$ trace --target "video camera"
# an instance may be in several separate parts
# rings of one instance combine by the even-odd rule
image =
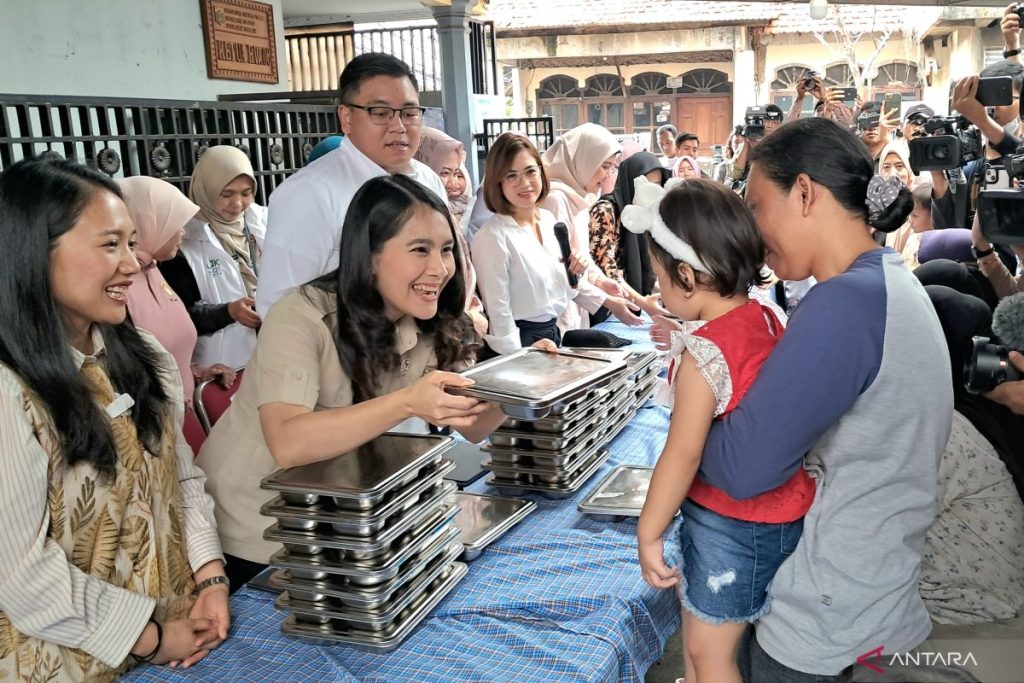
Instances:
[[[751,106],[746,109],[744,117],[744,124],[740,132],[741,135],[749,140],[757,140],[763,138],[765,133],[765,121],[781,121],[782,117],[781,113],[775,108],[768,110],[764,107],[758,106]]]
[[[1003,382],[1021,380],[1022,376],[1009,361],[1009,348],[1024,350],[1024,293],[1018,293],[1002,299],[993,313],[992,329],[1006,345],[993,344],[988,337],[972,337],[972,353],[964,368],[964,377],[965,387],[970,393],[981,394],[990,391]]]
[[[923,132],[919,132],[909,143],[910,163],[915,175],[925,171],[956,169],[983,157],[983,146],[981,132],[964,117],[959,115],[946,117],[937,116],[927,119],[923,126]]]
[[[1024,192],[1021,187],[996,189],[983,188],[978,196],[978,213],[982,234],[990,243],[1014,245],[1024,244]],[[1011,182],[1015,179],[1020,182],[1024,182],[1024,143],[1017,148],[1015,153],[1003,157],[1003,166]]]

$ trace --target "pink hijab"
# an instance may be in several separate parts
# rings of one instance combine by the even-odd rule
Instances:
[[[144,176],[134,176],[117,180],[137,233],[136,257],[144,268],[153,262],[153,256],[200,211],[200,207],[188,199],[178,188],[163,180]]]
[[[683,163],[689,164],[698,178],[701,176],[701,172],[698,162],[693,157],[687,156],[679,156],[673,165],[672,174],[673,177],[684,177],[682,171],[681,167]]]

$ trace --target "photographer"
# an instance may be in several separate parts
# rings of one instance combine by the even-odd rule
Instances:
[[[880,102],[867,102],[860,107],[856,120],[856,132],[858,137],[865,146],[873,160],[877,172],[880,166],[882,152],[890,142],[890,131],[899,128],[899,111],[883,111]]]
[[[748,170],[748,157],[760,140],[769,135],[780,127],[783,123],[784,118],[781,108],[773,104],[769,104],[764,107],[762,111],[752,116],[751,111],[758,108],[753,107],[749,108],[745,120],[745,124],[734,136],[735,143],[738,147],[733,162],[731,172],[726,179],[733,182],[733,189],[737,189],[736,183],[745,183]]]
[[[1024,279],[1014,275],[1018,259],[1024,259],[1024,247],[1015,245],[1009,250],[1003,248],[1001,253],[985,239],[980,227],[980,221],[971,206],[970,218],[972,226],[972,249],[977,264],[964,264],[941,260],[926,263],[915,272],[924,285],[941,284],[981,299],[992,309],[1004,297],[1024,289]],[[972,76],[957,83],[953,96],[953,107],[978,127],[988,140],[985,153],[993,163],[1001,164],[1003,154],[1012,154],[1021,142],[1006,130],[1006,126],[1019,124],[1019,112],[1016,102],[1011,106],[994,107],[995,118],[990,117],[985,108],[976,98],[979,78]],[[947,221],[946,225],[952,225],[954,204],[943,172],[932,172],[937,185],[941,181],[942,185],[933,188],[933,219]],[[964,170],[973,199],[981,184],[980,160],[966,164]],[[1021,82],[1024,78],[1024,66],[1004,61],[993,66],[1015,70],[1014,85],[1015,98],[1019,98]],[[1004,183],[1008,184],[1005,174],[999,174]]]
[[[820,76],[809,71],[805,78],[796,84],[796,96],[790,111],[786,118],[791,121],[800,118],[806,97],[809,93],[817,99],[814,109],[814,116],[832,120],[842,127],[851,128],[855,117],[853,110],[844,102],[842,89],[836,88],[826,88]]]
[[[1012,78],[1013,101],[1008,105],[991,107],[992,117],[986,112],[986,107],[976,100],[979,76],[969,77],[958,82],[954,89],[952,107],[978,128],[988,141],[985,150],[986,159],[990,165],[1003,166],[1003,155],[1014,153],[1020,141],[1017,137],[1019,133],[1020,119],[1019,99],[1024,81],[1024,66],[1018,62],[1003,60],[980,71],[980,77],[985,78],[1008,76]],[[952,227],[967,227],[971,224],[976,208],[976,197],[984,179],[984,174],[979,172],[983,166],[983,162],[978,160],[967,163],[962,169],[964,184],[954,188],[950,187],[945,173],[933,171],[933,220],[937,226]],[[1000,173],[1000,180],[989,187],[1008,187],[1005,176]]]

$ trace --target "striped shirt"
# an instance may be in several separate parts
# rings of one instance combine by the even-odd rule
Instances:
[[[113,585],[75,568],[61,547],[48,536],[49,525],[48,495],[49,491],[48,456],[36,438],[23,406],[24,385],[17,374],[0,362],[0,548],[0,607],[14,627],[23,634],[84,651],[114,668],[126,658],[156,606],[151,598]],[[176,455],[188,556],[192,571],[213,560],[223,559],[215,524],[212,499],[204,492],[205,475],[193,463],[193,453],[178,428]],[[142,332],[145,341],[159,350],[159,370],[164,382],[164,389],[173,400],[174,420],[180,425],[183,418],[182,388],[175,361],[150,334]],[[93,342],[97,359],[104,353],[103,337],[94,329]],[[80,369],[87,357],[72,348],[75,365]]]

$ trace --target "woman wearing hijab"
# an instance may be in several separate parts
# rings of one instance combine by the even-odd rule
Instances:
[[[185,225],[199,212],[199,207],[187,198],[174,186],[163,180],[138,175],[117,181],[136,231],[135,255],[141,269],[131,277],[133,286],[127,290],[127,307],[133,323],[151,333],[173,356],[180,372],[185,406],[191,406],[196,382],[219,376],[224,385],[229,387],[234,383],[235,371],[225,365],[217,364],[207,368],[191,362],[197,339],[197,332],[182,301],[166,281],[156,263],[174,258],[181,244]]]
[[[556,222],[566,223],[572,256],[569,269],[580,277],[581,293],[564,310],[559,320],[561,330],[584,329],[590,326],[589,313],[594,313],[612,297],[620,299],[624,293],[616,281],[604,275],[590,257],[589,211],[598,198],[601,185],[615,169],[621,146],[607,129],[592,123],[585,123],[568,131],[554,142],[543,154],[545,170],[550,182],[550,190],[542,206],[554,215]],[[628,314],[622,322],[633,325],[641,324],[640,318]]]
[[[636,234],[622,228],[620,218],[623,209],[634,201],[635,179],[644,176],[650,181],[663,185],[669,174],[669,170],[663,167],[660,160],[651,152],[641,151],[632,155],[620,165],[614,190],[600,199],[590,210],[590,251],[598,268],[608,277],[618,282],[626,293],[626,298],[654,315],[663,313],[645,299],[654,290],[655,278],[646,247]]]
[[[183,299],[199,335],[193,361],[205,366],[221,363],[236,369],[245,366],[256,344],[256,330],[261,322],[253,307],[260,258],[266,225],[266,209],[252,203],[257,181],[251,163],[243,152],[232,146],[214,146],[205,152],[194,168],[189,196],[199,207],[199,215],[187,224],[178,257],[162,265],[161,270],[174,290]]]
[[[452,215],[454,224],[459,225],[470,201],[462,196],[473,197],[468,192],[464,165],[465,151],[462,143],[437,129],[424,126],[422,130],[420,146],[414,155],[415,159],[428,166],[440,177],[447,194],[446,203]],[[464,239],[460,239],[460,252],[466,265],[467,295],[466,310],[474,324],[474,328],[481,337],[486,334],[489,324],[483,313],[482,304],[476,294],[477,277]],[[462,176],[461,185],[457,177]],[[464,237],[459,230],[459,237]]]

